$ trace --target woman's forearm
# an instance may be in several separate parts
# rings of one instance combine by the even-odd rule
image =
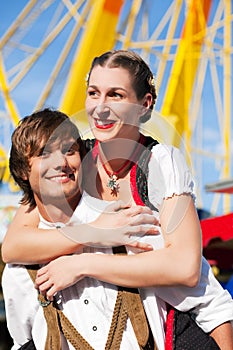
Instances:
[[[77,251],[84,246],[78,241],[78,232],[83,231],[85,225],[79,225],[75,231],[77,234],[76,239],[64,234],[62,230],[55,229],[39,229],[38,227],[40,220],[37,208],[32,209],[27,205],[21,205],[17,211],[15,216],[12,222],[9,226],[3,241],[1,250],[2,258],[5,263],[34,264],[41,263],[41,264],[52,260],[62,255],[65,255],[77,252]]]
[[[7,231],[2,244],[2,258],[5,263],[12,263],[33,264],[47,262],[63,254],[68,254],[76,252],[80,245],[76,242],[74,242],[63,235],[57,229],[49,230],[38,229],[39,219],[37,208],[31,210],[29,206],[25,205],[21,205],[17,211],[15,216]]]
[[[160,250],[141,253],[134,255],[122,256],[117,256],[97,254],[86,254],[77,257],[83,260],[81,264],[83,268],[81,272],[81,276],[90,277],[106,282],[127,287],[142,287],[161,286],[184,285],[190,287],[194,287],[198,282],[199,278],[199,274],[194,271],[193,276],[189,274],[188,270],[185,270],[183,259],[172,260],[171,257],[175,255],[170,248],[165,248]],[[76,278],[80,278],[78,274]]]
[[[2,258],[5,263],[12,263],[29,264],[44,263],[52,260],[62,255],[66,254],[70,254],[75,252],[82,247],[82,245],[69,239],[62,234],[57,229],[47,230],[24,226],[16,232],[14,233],[15,237],[11,239],[12,232],[10,227],[3,241],[2,248]]]
[[[154,234],[158,233],[154,224],[159,224],[148,207],[134,207],[123,210],[119,210],[119,206],[115,204],[113,213],[110,214],[106,212],[102,213],[96,220],[88,224],[79,224],[75,226],[66,226],[57,230],[58,229],[38,229],[39,219],[38,213],[36,209],[29,212],[27,205],[19,208],[13,221],[9,227],[3,242],[2,249],[2,257],[4,262],[9,263],[18,263],[27,264],[48,262],[62,255],[70,254],[78,251],[82,248],[84,244],[99,246],[109,246],[124,242],[126,243],[126,238],[130,235],[138,234],[142,236],[147,233]],[[140,249],[151,250],[151,246],[137,241],[132,242],[129,238],[127,244]]]
[[[104,256],[100,255],[84,257],[86,261],[84,275],[114,284],[130,287],[167,286],[178,285],[176,284],[192,287],[196,286],[199,280],[201,268],[201,237],[200,226],[196,211],[193,202],[189,196],[184,195],[175,197],[165,201],[160,217],[161,219],[161,228],[164,236],[165,244],[165,248],[135,255],[125,256],[117,256],[113,257],[109,255]]]
[[[122,255],[102,254],[88,253],[76,254],[69,256],[63,256],[50,262],[49,264],[41,268],[38,272],[36,282],[37,286],[43,293],[47,293],[48,298],[52,298],[55,293],[74,284],[85,277],[90,277],[105,282],[125,287],[134,288],[160,286],[164,286],[183,285],[191,287],[195,286],[198,282],[198,278],[194,272],[193,278],[185,275],[184,263],[182,259],[171,259],[175,254],[174,249],[168,247],[160,250],[140,253],[135,255]]]

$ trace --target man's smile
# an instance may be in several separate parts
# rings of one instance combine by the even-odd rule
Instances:
[[[48,179],[58,183],[67,183],[69,181],[74,179],[74,173],[72,172],[73,173],[69,173],[65,174],[67,173],[51,176],[46,178]]]

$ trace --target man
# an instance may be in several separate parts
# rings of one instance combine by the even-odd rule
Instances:
[[[79,170],[84,152],[84,147],[76,127],[69,121],[68,117],[57,111],[44,110],[22,120],[12,138],[11,161],[10,167],[18,170],[17,181],[23,191],[22,203],[30,203],[31,208],[37,207],[42,219],[40,227],[49,228],[49,221],[68,222],[80,199],[79,178]],[[36,348],[43,350],[47,332],[47,328],[42,309],[37,301],[37,292],[25,268],[18,265],[8,265],[5,270],[3,276],[3,286],[6,302],[12,302],[12,309],[6,305],[7,324],[14,343],[13,349],[17,349],[29,340],[33,338]],[[11,285],[9,282],[11,274],[15,278]],[[17,294],[20,295],[21,301],[17,304]],[[14,317],[9,313],[14,310]],[[51,228],[55,226],[51,224]]]
[[[64,113],[45,109],[22,119],[12,136],[12,145],[10,159],[10,168],[16,181],[23,191],[22,203],[29,203],[31,209],[37,207],[41,219],[39,227],[43,229],[51,229],[51,233],[61,235],[58,231],[53,229],[72,222],[79,223],[83,220],[84,213],[78,206],[81,196],[79,184],[81,182],[80,175],[81,161],[85,153],[85,148],[76,127]],[[47,327],[42,308],[37,301],[37,292],[25,267],[18,265],[7,265],[3,275],[3,285],[6,308],[7,322],[10,333],[14,341],[13,349],[17,349],[32,338],[37,349],[44,349],[47,331]],[[83,317],[87,313],[86,298],[87,292],[81,283],[62,291],[57,297],[57,303],[76,328],[83,330]],[[134,209],[128,211],[129,216],[134,215],[137,224],[150,223],[153,216],[145,218],[139,216]],[[96,235],[96,229],[88,225],[82,225],[80,231],[80,241],[85,228],[85,237],[88,230],[93,240],[93,230]],[[62,349],[72,348],[62,335]],[[83,249],[82,244],[77,244],[77,249]],[[145,232],[149,229],[145,226],[140,226]],[[133,231],[135,227],[129,227],[129,232]],[[142,212],[148,213],[147,209],[142,208]],[[89,292],[93,293],[95,289],[91,288]],[[78,318],[76,312],[77,307],[79,311]],[[128,231],[127,225],[124,230]],[[113,219],[110,223],[114,225]]]

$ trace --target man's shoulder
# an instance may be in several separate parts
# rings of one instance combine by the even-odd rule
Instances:
[[[95,141],[97,140],[94,139],[85,139],[84,142],[86,150],[89,151],[92,149],[93,149],[94,145],[95,145]]]
[[[13,279],[13,282],[17,283],[19,280],[21,284],[22,283],[30,280],[30,277],[27,270],[26,266],[19,264],[6,264],[4,268],[3,273],[2,279],[4,282],[4,279]]]

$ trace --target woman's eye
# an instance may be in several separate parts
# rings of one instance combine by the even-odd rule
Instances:
[[[94,90],[88,90],[87,92],[88,96],[96,96],[97,94],[98,93]]]
[[[113,97],[118,98],[119,98],[119,99],[123,97],[122,94],[115,92],[113,92],[112,95]]]

